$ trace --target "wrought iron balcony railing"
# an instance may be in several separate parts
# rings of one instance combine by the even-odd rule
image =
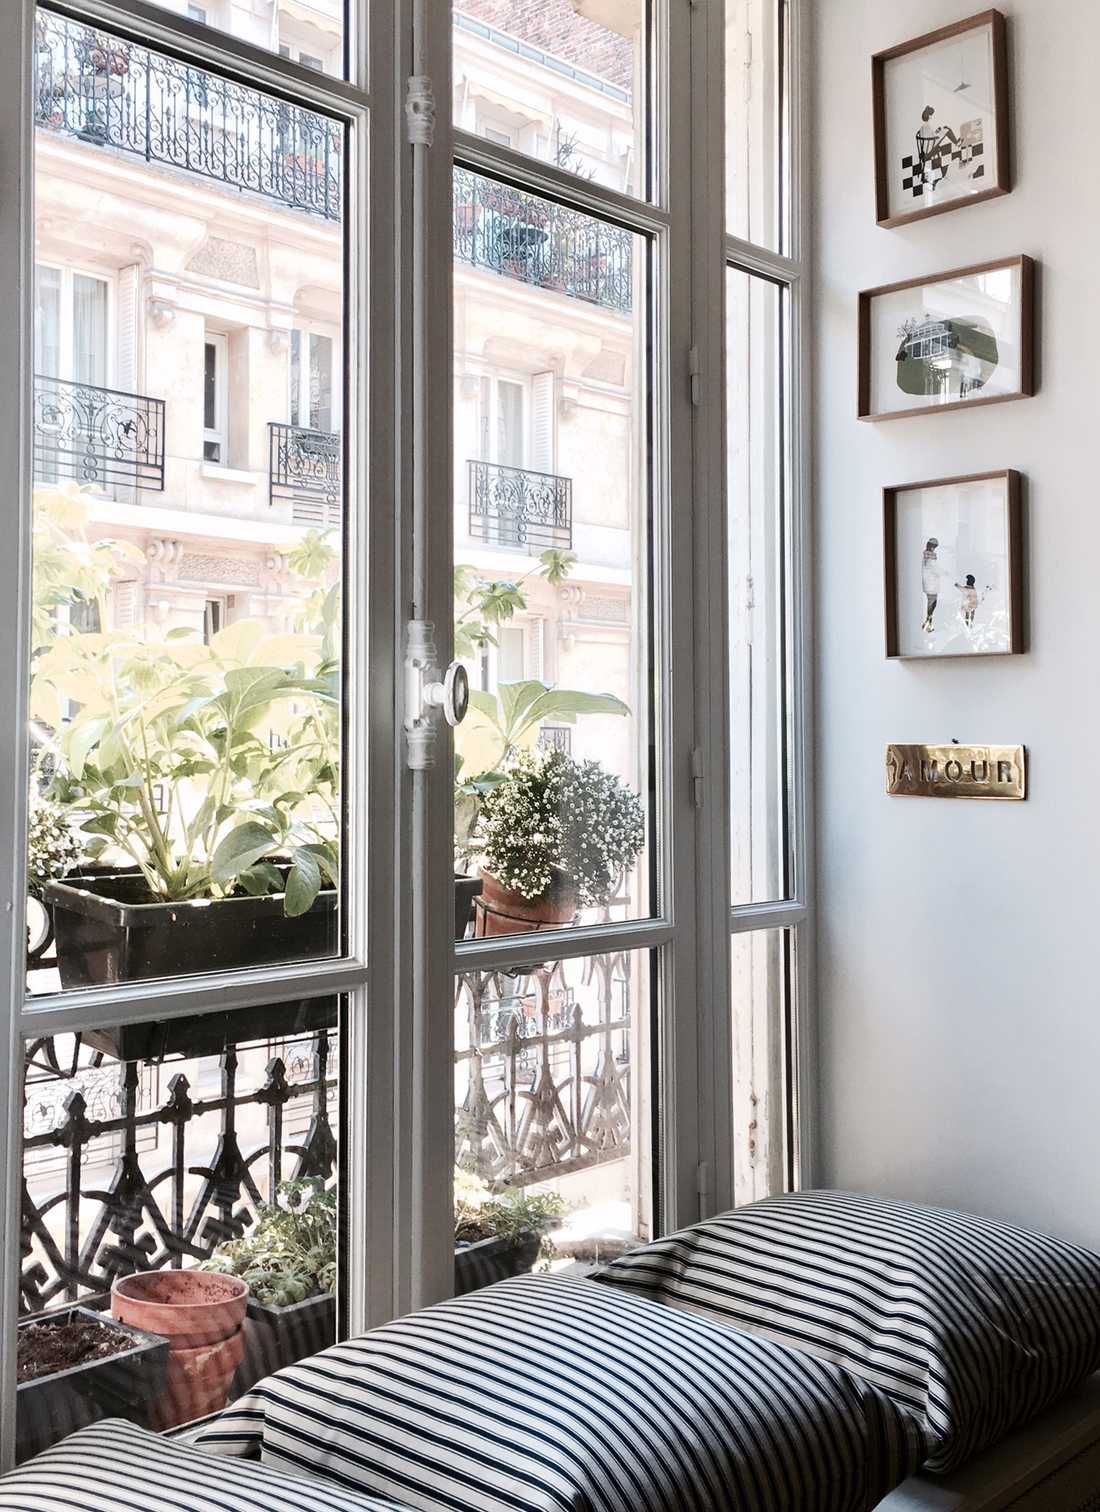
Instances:
[[[103,490],[121,485],[156,491],[164,490],[165,432],[165,400],[41,375],[34,379],[33,437],[35,478],[45,483],[69,478]]]
[[[290,502],[294,523],[322,527],[338,523],[342,499],[342,446],[340,433],[315,430],[279,422],[269,422],[269,499],[271,504]]]
[[[34,81],[36,125],[95,145],[111,147],[176,168],[336,221],[341,217],[341,125],[325,117],[74,20],[40,9],[37,14]]]
[[[464,169],[455,169],[453,183],[453,239],[455,256],[460,261],[579,299],[625,315],[632,308],[632,233],[599,219],[486,178]]]
[[[526,552],[536,552],[551,548],[570,549],[572,545],[572,478],[500,464],[469,460],[468,465],[469,528],[471,536],[488,544]]]

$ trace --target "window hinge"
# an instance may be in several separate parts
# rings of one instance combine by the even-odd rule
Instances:
[[[694,803],[696,808],[702,808],[704,804],[704,770],[703,753],[701,747],[694,747],[691,753],[691,766],[693,783]]]
[[[696,407],[702,404],[702,378],[700,356],[698,347],[693,345],[688,351],[688,369],[691,403]]]
[[[708,1162],[700,1162],[697,1167],[697,1194],[702,1205],[710,1193],[710,1170]]]
[[[413,75],[408,78],[405,105],[407,137],[410,144],[430,147],[433,143],[436,117],[436,105],[431,77],[424,75]]]

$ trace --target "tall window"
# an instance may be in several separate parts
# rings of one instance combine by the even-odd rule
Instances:
[[[798,1179],[800,1148],[797,1125],[798,1006],[804,989],[808,878],[802,636],[804,601],[800,447],[802,358],[799,328],[803,303],[798,187],[792,178],[791,81],[796,60],[798,7],[787,0],[726,0],[726,320],[730,746],[731,958],[734,1077],[734,1190],[739,1202],[787,1188]]]

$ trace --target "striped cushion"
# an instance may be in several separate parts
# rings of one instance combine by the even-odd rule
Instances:
[[[534,1276],[513,1279],[411,1315],[278,1372],[230,1407],[198,1437],[204,1447],[262,1457],[264,1463],[322,1474],[336,1484],[390,1496],[411,1508],[473,1512],[776,1512],[864,1512],[916,1467],[927,1448],[919,1424],[875,1388],[824,1362],[715,1323],[579,1280]]]
[[[161,1438],[122,1420],[105,1420],[70,1437],[0,1479],[0,1512],[400,1512],[392,1502],[357,1495],[337,1487],[243,1463],[230,1464],[176,1439]]]
[[[1023,1421],[1100,1366],[1100,1257],[1067,1243],[974,1216],[840,1191],[814,1191],[767,1199],[684,1230],[615,1261],[594,1279],[639,1295],[694,1309],[831,1360],[880,1387],[922,1417],[937,1442],[926,1468],[946,1473]]]

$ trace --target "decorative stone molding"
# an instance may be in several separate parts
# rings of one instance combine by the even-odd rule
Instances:
[[[176,311],[175,307],[163,299],[151,298],[148,303],[148,310],[151,321],[158,329],[163,330],[169,329],[173,324],[176,318]]]
[[[270,351],[275,355],[283,355],[288,351],[290,343],[290,332],[283,328],[270,328],[267,334],[267,343]]]
[[[187,270],[244,287],[259,288],[260,284],[258,261],[256,248],[230,239],[214,236],[207,236],[191,256],[186,265]]]
[[[431,78],[423,75],[408,78],[405,108],[408,141],[413,145],[431,146],[434,140],[436,108]]]
[[[187,580],[214,583],[237,584],[249,587],[263,587],[262,565],[258,560],[189,552],[184,552],[180,566],[180,577]]]
[[[146,558],[158,571],[158,577],[162,581],[177,577],[183,554],[183,547],[181,541],[171,538],[152,538],[146,546]]]

